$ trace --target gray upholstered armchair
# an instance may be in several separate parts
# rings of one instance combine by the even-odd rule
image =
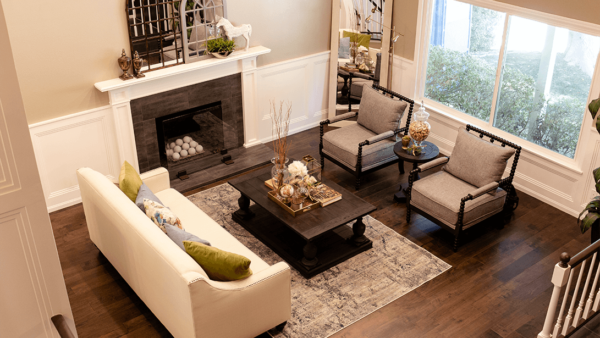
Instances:
[[[356,190],[360,188],[362,175],[382,168],[395,163],[399,163],[399,158],[394,154],[393,148],[397,140],[397,135],[401,133],[407,134],[414,105],[414,101],[377,85],[370,86],[364,85],[360,107],[358,112],[349,112],[321,122],[320,127],[320,143],[319,150],[322,168],[326,158],[353,174],[356,178]],[[323,129],[325,125],[358,116],[357,123],[324,133]],[[408,105],[408,115],[405,127],[400,127],[402,117]],[[400,162],[399,171],[404,174],[403,162]]]
[[[409,186],[407,190],[407,223],[411,220],[411,209],[417,210],[423,216],[447,230],[453,232],[455,237],[453,249],[457,251],[460,236],[463,231],[484,220],[502,212],[508,217],[518,205],[518,197],[512,184],[521,150],[519,146],[473,126],[469,125],[459,129],[456,143],[451,157],[441,157],[420,166],[412,171],[409,177]],[[416,181],[412,178],[418,173],[444,164],[443,170]],[[509,158],[515,155],[510,173],[506,178],[502,178]],[[479,137],[469,132],[471,130],[477,133]],[[494,144],[495,140],[500,145]]]

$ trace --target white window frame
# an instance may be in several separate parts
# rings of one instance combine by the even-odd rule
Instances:
[[[524,8],[491,0],[454,0],[461,2],[505,13],[505,20],[503,36],[496,75],[496,79],[489,122],[484,121],[425,97],[425,84],[430,37],[432,13],[434,0],[420,0],[417,28],[417,40],[414,59],[416,63],[417,73],[415,84],[415,101],[424,101],[427,110],[442,115],[460,124],[469,124],[477,126],[523,147],[524,152],[552,162],[562,167],[578,174],[583,174],[582,168],[586,155],[586,147],[592,134],[597,132],[587,108],[587,103],[598,95],[600,88],[600,52],[597,56],[596,65],[593,75],[584,116],[580,129],[579,136],[574,158],[570,158],[561,154],[511,134],[493,126],[497,98],[500,75],[508,25],[509,16],[513,15],[558,27],[600,37],[600,25],[590,23]],[[435,122],[436,116],[432,113],[431,117]]]

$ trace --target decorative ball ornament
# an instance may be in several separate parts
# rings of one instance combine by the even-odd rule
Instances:
[[[180,153],[182,150],[183,149],[179,146],[175,146],[174,151],[176,153]]]
[[[188,136],[186,136],[183,138],[183,142],[186,143],[190,143],[192,140],[192,138]]]
[[[173,160],[178,160],[180,157],[179,153],[174,153],[172,156]]]
[[[198,145],[194,148],[197,150],[195,151],[199,153],[203,151],[203,147],[200,145]]]
[[[182,156],[186,156],[188,155],[188,151],[186,150],[181,150],[180,155]]]
[[[166,154],[167,156],[171,156],[173,155],[173,151],[172,149],[168,149],[167,151],[166,149]]]
[[[171,149],[175,148],[176,145],[175,142],[171,142],[169,145],[170,150]]]
[[[192,140],[190,143],[190,147],[193,148],[197,148],[195,147],[199,144],[197,142]]]
[[[185,143],[182,145],[182,149],[187,150],[191,147],[190,146],[189,143]]]
[[[184,143],[182,139],[178,139],[175,141],[176,145],[180,146]]]
[[[188,153],[190,155],[195,155],[196,153],[196,152],[195,148],[189,148]]]

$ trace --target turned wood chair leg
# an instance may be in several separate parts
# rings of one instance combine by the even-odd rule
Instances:
[[[455,238],[453,247],[453,251],[456,253],[459,245],[461,231],[462,225],[457,224],[457,227],[455,233]]]
[[[356,178],[355,187],[356,190],[359,190],[360,188],[361,183],[361,179],[360,176]]]
[[[410,203],[411,202],[407,201],[407,205],[406,218],[407,223],[410,223],[411,217],[411,212]]]

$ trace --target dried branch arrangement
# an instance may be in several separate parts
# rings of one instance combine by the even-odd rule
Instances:
[[[275,161],[275,165],[279,168],[283,168],[286,162],[286,156],[288,152],[290,144],[287,139],[289,130],[290,118],[292,110],[291,102],[285,103],[285,109],[284,107],[284,102],[280,101],[278,106],[274,101],[270,101],[271,105],[272,133],[272,138]],[[276,181],[280,183],[279,185],[283,184],[283,179],[278,177]],[[281,187],[273,187],[276,189]]]
[[[291,102],[285,103],[286,106],[284,110],[284,103],[283,101],[279,102],[279,106],[273,101],[271,101],[272,136],[272,139],[275,156],[278,160],[277,164],[285,164],[285,160],[289,147],[287,140],[289,130],[290,118],[292,110]]]

